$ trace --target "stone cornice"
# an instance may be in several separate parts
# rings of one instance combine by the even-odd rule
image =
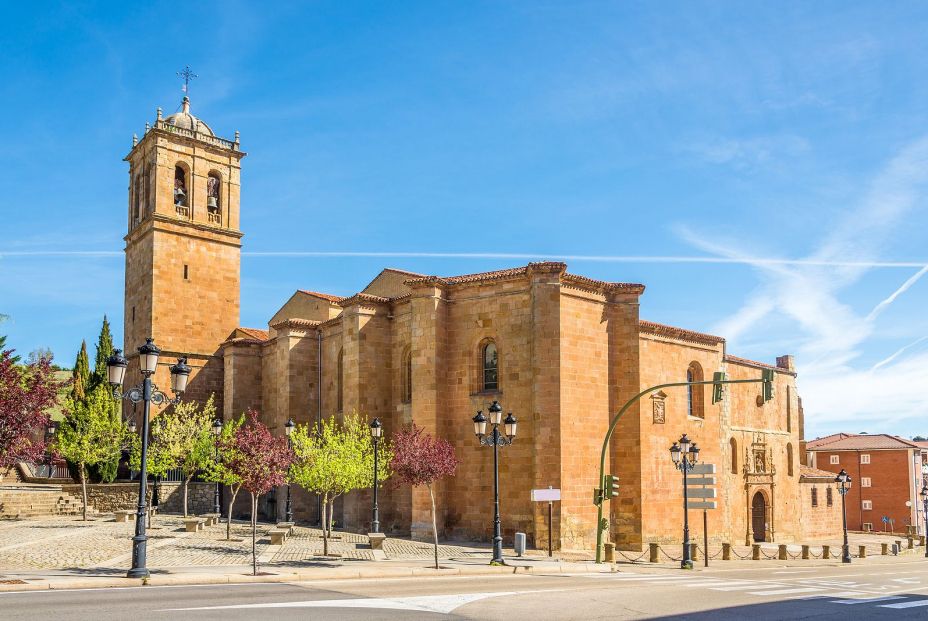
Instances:
[[[314,329],[324,323],[316,320],[311,320],[296,318],[289,318],[272,325],[269,327],[275,330],[280,330],[284,328],[309,329]]]
[[[697,332],[676,327],[643,320],[639,321],[640,332],[644,334],[651,334],[675,340],[705,345],[714,346],[726,342],[723,337]]]
[[[214,241],[240,247],[240,239],[245,235],[240,231],[227,229],[204,223],[176,218],[157,213],[148,215],[123,238],[127,243],[143,236],[150,231],[156,230],[183,235],[192,235],[182,229],[193,229],[200,232],[218,236],[231,238],[231,240],[214,239]],[[182,230],[176,230],[170,227],[160,226],[158,224],[169,224]]]
[[[223,144],[237,145],[238,143],[215,136],[201,138],[192,136],[194,132],[180,128],[174,131],[169,131],[158,127],[157,123],[151,127],[133,147],[122,160],[129,161],[135,151],[148,142],[154,142],[148,137],[163,137],[175,142],[184,143],[201,147],[226,157],[231,156],[238,160],[242,159],[247,153],[236,148],[229,148]]]
[[[343,308],[347,308],[355,306],[374,309],[389,304],[390,299],[384,297],[361,293],[358,293],[354,295],[340,300],[335,303]]]

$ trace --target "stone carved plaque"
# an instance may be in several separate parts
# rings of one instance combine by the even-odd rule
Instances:
[[[663,391],[659,391],[650,397],[652,401],[653,417],[653,424],[665,424],[665,400],[667,395]]]

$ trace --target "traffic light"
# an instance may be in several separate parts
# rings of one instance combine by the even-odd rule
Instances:
[[[712,403],[715,404],[723,400],[724,385],[720,382],[726,381],[727,377],[724,372],[715,372],[713,378],[714,383],[713,390]]]
[[[774,381],[775,373],[773,369],[763,369],[762,374],[763,384],[762,398],[765,403],[774,399]]]
[[[607,496],[611,497],[615,497],[619,495],[619,477],[616,475],[606,475],[606,484],[605,491]]]

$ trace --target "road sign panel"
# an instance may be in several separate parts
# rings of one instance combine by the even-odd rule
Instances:
[[[716,477],[712,476],[698,476],[694,477],[688,477],[687,481],[689,485],[698,485],[707,486],[716,485],[717,481]]]
[[[693,474],[716,474],[716,465],[707,463],[700,463],[690,467],[692,468],[688,471]]]
[[[716,494],[717,490],[714,488],[697,488],[693,489],[688,489],[688,496],[691,498],[716,498]]]
[[[546,501],[550,502],[555,501],[560,501],[561,498],[560,493],[561,489],[546,488],[548,489],[533,489],[531,492],[531,500],[534,502]]]
[[[691,509],[716,509],[718,504],[714,501],[692,501],[687,505]]]

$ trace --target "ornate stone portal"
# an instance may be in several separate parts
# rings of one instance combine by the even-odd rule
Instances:
[[[743,467],[746,511],[746,523],[745,546],[759,541],[770,542],[775,541],[775,479],[776,470],[764,432],[754,432],[751,446],[745,448]],[[758,492],[761,497],[757,499]]]

